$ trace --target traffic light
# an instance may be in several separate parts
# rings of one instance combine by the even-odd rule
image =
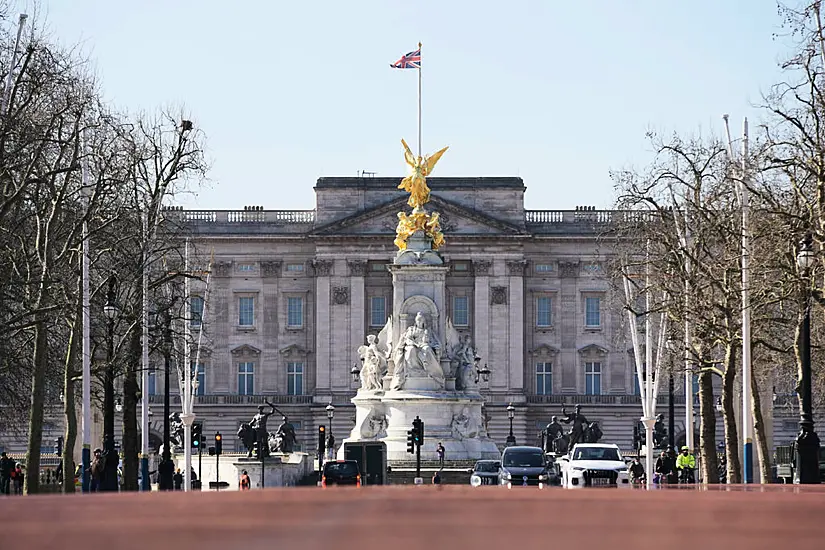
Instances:
[[[414,426],[413,429],[407,431],[407,453],[415,454],[416,430]]]
[[[215,454],[217,455],[221,455],[222,453],[222,435],[218,431],[215,436]]]
[[[61,456],[63,452],[63,447],[64,439],[61,435],[55,439],[55,453],[57,456]]]
[[[424,444],[424,424],[422,420],[417,416],[413,422],[414,429],[416,438],[415,439],[416,444],[420,446]]]
[[[323,457],[325,452],[325,442],[326,444],[325,435],[325,425],[319,425],[318,432],[318,453],[319,457]]]
[[[200,422],[195,422],[192,426],[192,446],[200,449],[203,438],[203,424]]]

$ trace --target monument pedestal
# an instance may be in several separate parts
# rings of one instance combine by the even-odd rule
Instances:
[[[494,441],[489,438],[481,423],[483,398],[477,393],[439,390],[425,390],[410,389],[405,386],[404,390],[384,392],[361,392],[352,400],[356,407],[356,425],[349,437],[344,440],[338,454],[339,459],[344,459],[344,444],[349,442],[380,441],[386,444],[388,463],[408,462],[414,458],[407,451],[407,433],[411,428],[413,420],[418,416],[424,423],[424,444],[421,449],[422,460],[433,461],[438,460],[437,447],[440,442],[445,447],[445,460],[498,459],[501,454]],[[412,385],[427,385],[422,382],[430,379],[409,379],[421,383]]]

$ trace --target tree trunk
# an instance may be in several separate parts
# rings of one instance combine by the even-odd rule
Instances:
[[[699,400],[701,425],[700,438],[700,444],[702,455],[701,465],[702,469],[702,476],[705,484],[717,484],[719,480],[715,438],[716,426],[716,420],[714,410],[715,406],[713,392],[712,374],[709,370],[701,369],[699,376]]]
[[[82,293],[82,278],[78,276],[76,288],[77,305],[69,336],[64,374],[64,414],[66,428],[62,460],[63,466],[63,493],[75,493],[74,475],[75,467],[74,452],[77,435],[77,421],[75,387],[74,383],[77,372],[76,365],[82,340],[82,333],[83,305],[81,297]]]
[[[132,330],[130,334],[129,352],[124,375],[123,390],[123,428],[122,441],[123,463],[123,491],[138,491],[139,456],[139,442],[136,412],[139,388],[136,372],[136,365],[141,356],[141,334],[139,330]]]
[[[77,434],[77,427],[76,404],[74,385],[74,378],[76,374],[74,367],[77,357],[77,322],[70,332],[69,348],[64,373],[64,414],[66,427],[62,460],[63,466],[63,493],[75,493],[74,476],[74,451]]]
[[[26,456],[26,475],[24,479],[24,494],[35,494],[39,492],[40,463],[43,426],[43,414],[45,391],[45,376],[47,368],[48,354],[48,328],[44,313],[37,313],[34,329],[35,330],[31,395],[31,408],[29,416],[29,433]],[[37,303],[36,309],[40,308],[41,304]]]
[[[759,456],[760,482],[763,484],[768,484],[772,482],[771,454],[770,453],[761,405],[761,398],[756,377],[752,375],[751,380],[751,387],[752,399],[751,403],[754,422],[754,434],[755,442],[759,451]]]
[[[727,460],[727,484],[741,484],[741,468],[738,433],[736,422],[736,409],[734,401],[734,396],[736,376],[735,359],[736,354],[731,344],[727,344],[725,351],[725,369],[723,377],[722,397],[725,449]]]

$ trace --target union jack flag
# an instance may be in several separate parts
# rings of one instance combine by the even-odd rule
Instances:
[[[403,56],[396,62],[389,65],[393,68],[404,69],[421,68],[421,50],[420,48],[416,50],[408,53]]]

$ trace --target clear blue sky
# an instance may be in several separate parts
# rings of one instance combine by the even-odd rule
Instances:
[[[729,112],[738,134],[742,116],[759,116],[752,107],[778,76],[777,61],[786,54],[786,45],[771,38],[781,24],[773,0],[499,0],[402,2],[393,0],[312,1],[114,0],[50,0],[40,5],[52,33],[64,44],[79,44],[95,61],[106,97],[128,110],[183,104],[208,137],[212,184],[184,206],[229,209],[257,203],[269,209],[313,209],[313,186],[318,176],[354,176],[361,169],[392,177],[405,173],[400,138],[416,143],[416,72],[391,69],[388,64],[423,42],[424,152],[450,145],[434,174],[440,176],[522,176],[527,186],[528,209],[563,209],[581,205],[610,206],[614,193],[608,170],[644,163],[650,156],[645,131],[721,132],[721,113]]]

